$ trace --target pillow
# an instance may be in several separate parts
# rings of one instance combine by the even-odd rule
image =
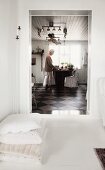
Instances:
[[[6,144],[41,144],[42,142],[42,140],[37,130],[33,130],[33,131],[26,132],[14,133],[9,133],[2,135],[0,135],[0,142]]]
[[[40,124],[41,120],[38,115],[39,114],[10,114],[12,115],[8,115],[0,124],[0,134],[5,134],[10,132],[12,133],[25,132],[29,131],[33,129],[37,129],[41,128]]]

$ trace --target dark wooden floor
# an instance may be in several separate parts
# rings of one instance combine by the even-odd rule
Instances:
[[[65,87],[64,89],[60,90],[56,90],[55,86],[54,88],[53,86],[52,89],[44,90],[46,89],[42,87],[38,87],[35,91],[36,98],[37,102],[37,108],[35,103],[33,103],[32,107],[32,111],[33,113],[36,112],[43,114],[50,114],[55,110],[79,110],[80,112],[80,114],[86,114],[86,108],[87,104],[86,97],[86,85],[79,85],[79,87],[77,88],[69,88]]]

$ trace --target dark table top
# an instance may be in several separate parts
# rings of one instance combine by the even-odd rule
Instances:
[[[74,70],[68,70],[64,69],[66,70],[63,69],[61,70],[55,70],[53,71],[55,75],[57,74],[65,76],[64,77],[72,75],[72,71]]]

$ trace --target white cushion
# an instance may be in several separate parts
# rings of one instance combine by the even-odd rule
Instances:
[[[32,130],[34,131],[25,132],[13,133],[9,133],[2,135],[0,135],[0,142],[6,144],[41,144],[42,143],[42,139],[41,139],[40,135],[39,135],[37,130]]]
[[[40,123],[41,119],[39,118],[37,113],[35,114],[12,114],[7,116],[0,124],[0,134],[5,134],[10,132],[12,133],[25,132],[29,131],[33,129],[37,129],[41,128]]]

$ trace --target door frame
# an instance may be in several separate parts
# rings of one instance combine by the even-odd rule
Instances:
[[[87,114],[90,114],[90,80],[91,64],[91,29],[92,23],[91,25],[92,15],[92,10],[29,10],[29,40],[30,48],[32,49],[31,33],[32,27],[32,16],[88,16],[88,65],[87,76],[88,74],[87,79],[87,91],[86,95],[87,105],[87,111],[86,109]],[[29,91],[30,95],[29,97],[30,99],[30,112],[32,112],[32,90],[31,83],[32,85],[31,74],[30,76],[30,93]],[[32,57],[32,54],[30,54],[30,57]],[[29,72],[32,73],[32,72],[33,71]],[[30,52],[32,51],[31,49]]]

